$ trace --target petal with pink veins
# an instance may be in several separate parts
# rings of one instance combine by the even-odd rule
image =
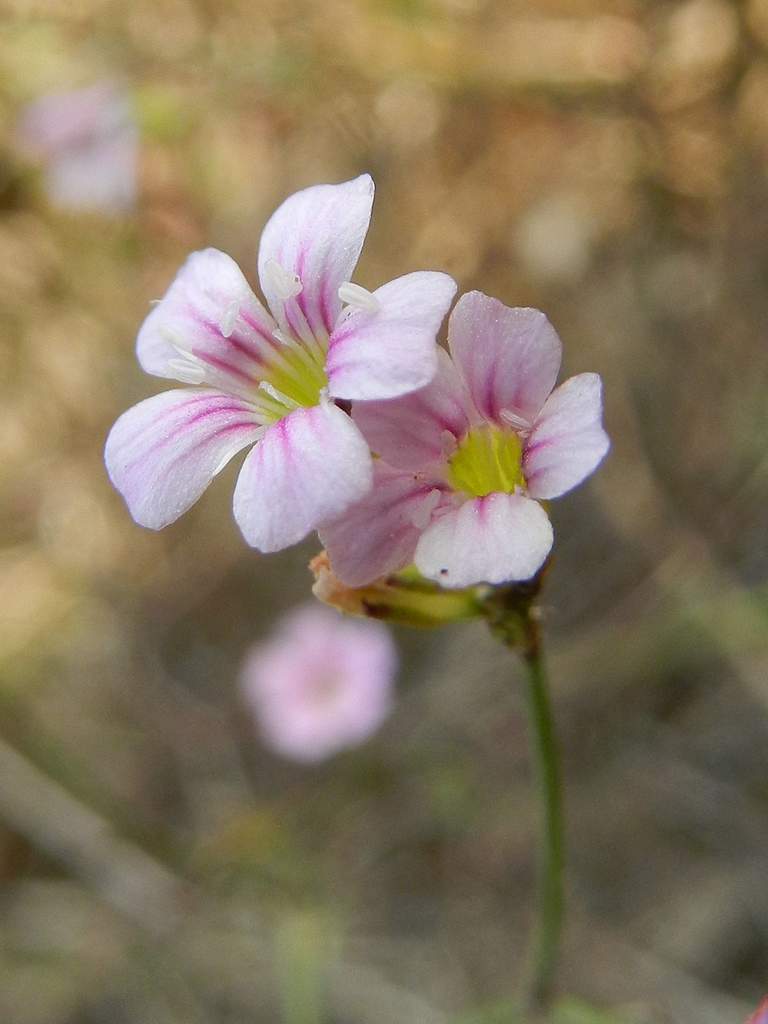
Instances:
[[[570,378],[556,389],[545,404],[527,441],[524,452],[523,468],[529,493],[535,498],[546,499],[555,498],[574,488],[593,472],[608,452],[611,443],[602,425],[602,383],[598,374],[585,373]]]
[[[354,404],[352,415],[372,449],[391,465],[404,470],[418,470],[445,462],[470,425],[470,414],[465,389],[451,360],[444,350],[438,348],[438,370],[433,380],[426,387],[396,399],[374,402],[358,402]]]
[[[412,474],[396,470],[377,460],[374,464],[373,488],[363,499],[351,507],[343,516],[320,529],[320,540],[328,553],[334,573],[348,586],[357,587],[399,570],[411,563],[421,532],[428,524],[436,508],[445,500],[442,492],[433,482],[421,480]]]
[[[182,380],[187,383],[204,383],[243,395],[255,388],[281,344],[272,336],[274,321],[255,296],[236,263],[226,253],[210,248],[192,254],[183,265],[167,292],[145,320],[137,338],[137,356],[144,370],[158,376]]]
[[[423,387],[431,381],[437,369],[436,335],[455,295],[456,283],[444,273],[424,271],[411,273],[385,284],[373,293],[375,308],[349,308],[331,334],[326,368],[328,373],[330,394],[338,398],[358,400],[391,399]]]
[[[212,479],[237,452],[257,439],[262,428],[253,409],[247,402],[217,391],[172,390],[147,399],[125,412],[114,425],[106,441],[105,460],[112,483],[125,499],[132,517],[139,525],[158,530],[173,522],[197,501]]]
[[[548,516],[537,502],[518,494],[493,493],[483,497],[467,501],[457,509],[448,512],[433,521],[419,540],[415,554],[415,563],[422,575],[439,582],[446,587],[465,587],[483,582],[498,584],[514,580],[526,580],[533,576],[542,565],[552,547],[553,533]]]
[[[320,525],[339,516],[370,489],[372,474],[371,459],[367,444],[349,416],[333,405],[324,404],[313,407],[297,409],[268,429],[263,439],[246,459],[237,482],[234,498],[235,517],[247,542],[263,552],[277,551],[298,542]]]
[[[449,346],[455,362],[466,383],[478,411],[486,418],[501,425],[505,424],[504,413],[510,414],[518,421],[532,423],[554,386],[560,366],[562,349],[560,339],[545,315],[538,310],[527,308],[511,308],[481,292],[473,291],[462,296],[454,309],[449,322]]]
[[[295,318],[304,319],[315,336],[324,337],[330,334],[341,310],[341,302],[338,296],[339,285],[349,280],[357,263],[370,220],[374,191],[373,180],[365,173],[354,180],[335,185],[318,185],[297,192],[283,202],[269,220],[261,236],[258,259],[258,271],[262,289],[270,308],[278,320],[286,319],[290,327],[300,334]],[[295,294],[283,286],[291,277],[297,277],[302,289]]]

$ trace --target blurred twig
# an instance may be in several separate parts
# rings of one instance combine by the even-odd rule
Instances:
[[[5,742],[0,739],[0,817],[36,846],[63,864],[114,908],[153,932],[167,931],[176,924],[184,893],[184,885],[164,866],[142,850],[116,835],[110,823],[80,802]]]

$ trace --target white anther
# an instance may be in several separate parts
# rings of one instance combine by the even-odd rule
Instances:
[[[203,361],[177,340],[177,336],[166,328],[163,333],[173,349],[178,353],[180,359],[170,359],[167,364],[168,369],[172,372],[177,379],[185,383],[198,384],[204,382],[206,375],[206,367]]]
[[[296,403],[291,400],[291,399],[268,382],[263,380],[258,385],[259,389],[263,391],[274,400],[283,405],[290,407],[295,406]]]
[[[264,266],[264,274],[266,278],[266,282],[277,295],[278,299],[285,301],[297,295],[302,291],[303,285],[298,275],[285,269],[275,259],[268,259]]]
[[[517,431],[524,432],[530,431],[531,427],[530,421],[522,415],[519,411],[505,408],[500,411],[500,416],[503,421]]]
[[[419,530],[424,530],[429,525],[434,511],[441,499],[441,492],[437,489],[432,489],[419,503],[410,516],[411,523]]]
[[[223,311],[219,319],[219,327],[223,337],[229,338],[231,335],[240,312],[240,302],[237,300],[232,300]]]
[[[183,359],[194,363],[198,363],[202,365],[202,361],[188,348],[184,345],[177,342],[169,338],[169,341],[172,347],[179,355]]]
[[[378,298],[372,293],[363,287],[351,282],[343,282],[338,289],[338,296],[341,302],[356,309],[358,309],[368,312],[376,312],[381,307]]]
[[[162,326],[159,330],[161,337],[179,353],[186,358],[190,353],[188,346],[183,337],[175,330],[167,326]]]
[[[330,396],[328,386],[320,388],[318,399],[318,404],[324,408],[327,408],[335,404],[333,400]]]
[[[167,368],[173,375],[178,380],[184,383],[195,384],[203,383],[205,379],[205,367],[198,361],[192,361],[186,358],[169,360],[167,364]]]

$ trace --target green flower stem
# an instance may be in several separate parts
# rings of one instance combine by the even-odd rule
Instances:
[[[541,819],[540,826],[537,889],[537,916],[531,938],[523,990],[524,1006],[530,1010],[544,1009],[549,1005],[560,940],[564,905],[564,834],[561,785],[558,749],[549,695],[539,624],[529,607],[523,626],[525,640],[522,655],[526,670],[526,701],[534,781],[538,795]]]
[[[540,810],[536,916],[531,935],[521,991],[521,1011],[535,1014],[549,1008],[560,941],[564,904],[564,834],[559,756],[549,696],[537,602],[548,568],[546,564],[533,580],[488,589],[480,598],[482,612],[493,634],[509,649],[520,653],[526,670],[525,695],[531,750],[532,773]]]
[[[549,696],[536,601],[548,568],[548,562],[532,580],[498,586],[482,585],[458,590],[444,589],[409,569],[361,588],[346,587],[334,575],[324,551],[309,564],[316,580],[313,591],[319,599],[347,613],[429,627],[483,616],[496,638],[511,650],[520,651],[526,670],[526,695],[533,775],[539,800],[541,818],[539,847],[537,915],[531,938],[522,991],[523,1009],[532,1013],[549,1008],[559,947],[564,905],[564,835],[561,786],[557,744]]]

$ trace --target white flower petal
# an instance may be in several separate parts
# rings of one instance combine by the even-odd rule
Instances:
[[[373,180],[366,174],[353,180],[335,185],[318,185],[300,191],[286,199],[269,220],[261,237],[258,260],[258,269],[261,286],[270,308],[279,321],[285,320],[299,337],[302,332],[295,322],[295,316],[305,319],[315,337],[325,337],[330,334],[341,309],[338,289],[343,282],[348,281],[357,262],[369,224],[374,192]],[[289,296],[283,282],[297,279],[301,289]]]
[[[552,547],[553,533],[548,516],[538,503],[521,495],[494,493],[482,498],[468,500],[457,509],[445,513],[430,525],[419,540],[415,554],[415,563],[422,575],[439,582],[446,587],[462,587],[484,582],[495,584],[531,578],[542,565]]]
[[[261,428],[252,408],[244,401],[216,391],[172,390],[145,400],[127,411],[115,423],[106,441],[105,460],[109,475],[116,489],[122,494],[135,521],[145,527],[160,529],[173,522],[199,498],[212,479],[239,450],[257,439]]]
[[[384,285],[373,293],[378,309],[353,308],[343,316],[331,335],[326,366],[329,380],[329,391],[334,397],[361,400],[391,399],[423,387],[431,381],[437,369],[436,337],[456,290],[456,283],[446,274],[426,271],[408,274]]]
[[[340,517],[319,530],[320,539],[329,556],[334,574],[348,586],[362,586],[378,578],[397,571],[412,562],[419,536],[431,517],[442,496],[432,482],[418,479],[412,474],[394,470],[378,459],[374,464],[373,488],[363,499],[352,506]]]
[[[458,369],[465,381],[478,411],[487,419],[501,425],[505,423],[504,412],[532,423],[554,386],[560,366],[562,346],[558,336],[544,314],[536,309],[507,307],[498,300],[476,291],[462,296],[454,309],[449,322],[449,346]]]
[[[595,470],[609,450],[610,442],[602,424],[602,384],[598,374],[585,373],[570,378],[556,389],[545,404],[526,443],[523,466],[529,492],[534,497],[544,499],[556,498],[575,487]]]
[[[334,405],[322,404],[315,407],[298,409],[268,429],[263,439],[246,459],[237,482],[234,499],[235,516],[247,542],[263,552],[277,551],[298,542],[314,529],[341,514],[370,489],[372,476],[371,456],[362,435],[349,417]]]
[[[280,344],[273,336],[275,323],[253,293],[236,263],[223,252],[211,248],[192,254],[182,267],[165,295],[146,318],[137,338],[137,354],[142,367],[149,373],[162,377],[190,380],[185,364],[204,371],[204,379],[208,384],[236,393],[244,394],[254,390]]]
[[[469,406],[465,388],[445,350],[438,349],[438,370],[432,382],[425,387],[402,397],[385,401],[355,402],[352,415],[372,449],[391,465],[406,470],[419,470],[431,465],[443,463],[469,428]]]

